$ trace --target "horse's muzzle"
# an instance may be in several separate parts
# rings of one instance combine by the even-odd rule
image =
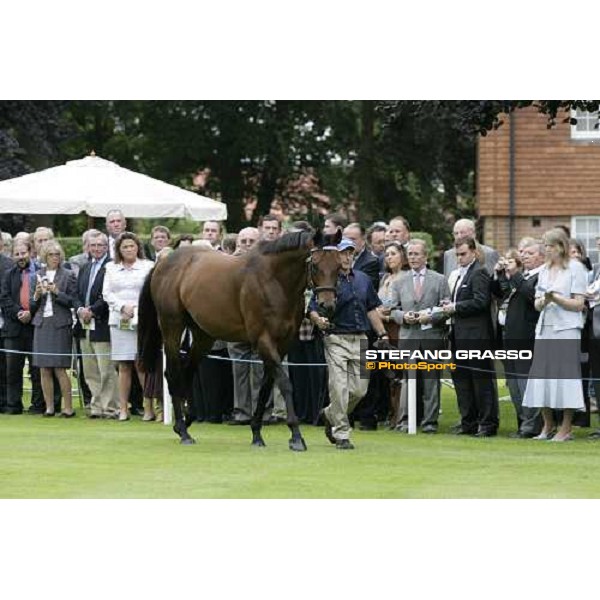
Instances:
[[[322,286],[314,289],[317,296],[318,313],[323,316],[331,320],[335,311],[336,303],[336,288],[327,286]]]
[[[320,306],[318,311],[320,315],[326,318],[330,321],[332,320],[335,312],[335,304],[332,306]]]
[[[330,321],[335,313],[336,303],[335,297],[333,300],[320,302],[318,304],[318,311],[319,315],[325,317]]]

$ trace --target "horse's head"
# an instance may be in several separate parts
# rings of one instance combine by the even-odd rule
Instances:
[[[337,247],[342,237],[341,229],[336,234],[324,236],[318,230],[314,237],[309,266],[309,285],[316,294],[319,312],[330,319],[335,311],[336,301],[336,290],[338,273],[341,266],[341,259]]]

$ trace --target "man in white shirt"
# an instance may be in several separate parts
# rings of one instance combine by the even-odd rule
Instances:
[[[126,219],[120,209],[112,209],[107,213],[106,220],[106,228],[108,236],[109,246],[109,255],[111,259],[114,259],[114,251],[115,241],[118,236],[126,230]]]
[[[475,238],[468,237],[455,241],[455,250],[459,266],[458,273],[449,279],[452,301],[443,307],[444,312],[451,317],[452,325],[450,337],[452,350],[472,350],[485,347],[491,348],[494,339],[494,335],[490,311],[491,296],[490,289],[490,275],[477,258]],[[488,359],[476,360],[460,360],[456,359],[457,369],[452,372],[461,420],[460,428],[456,433],[481,437],[488,437],[498,435],[499,415],[495,373],[492,361]]]

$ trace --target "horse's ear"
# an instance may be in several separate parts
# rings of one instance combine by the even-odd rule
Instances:
[[[318,247],[322,246],[323,242],[323,236],[322,232],[320,228],[317,228],[312,237],[312,242],[313,246],[311,247]]]

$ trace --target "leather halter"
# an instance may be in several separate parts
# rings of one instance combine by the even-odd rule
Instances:
[[[312,253],[320,251],[331,251],[335,250],[337,252],[337,246],[326,246],[322,248],[315,248],[311,250],[311,255],[307,259],[307,272],[308,288],[313,290],[317,295],[321,292],[329,291],[335,294],[337,290],[336,286],[314,286],[313,275],[316,271],[317,267],[312,260]]]

